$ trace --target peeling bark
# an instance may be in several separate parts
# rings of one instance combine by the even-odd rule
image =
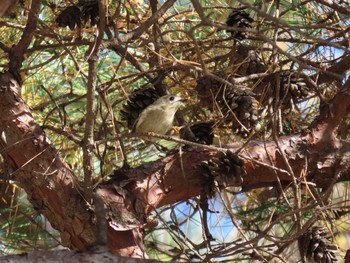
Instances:
[[[80,250],[84,250],[94,243],[95,238],[93,214],[79,190],[79,185],[73,173],[61,159],[44,132],[31,115],[29,107],[20,98],[18,85],[9,73],[0,75],[0,90],[2,97],[0,104],[1,125],[0,129],[2,154],[7,163],[11,176],[21,184],[35,208],[44,215],[61,234],[63,245]],[[137,168],[118,170],[110,182],[100,185],[100,193],[109,211],[108,217],[110,222],[108,232],[109,246],[112,252],[119,255],[147,258],[143,241],[143,230],[148,224],[147,217],[153,209],[177,202],[203,193],[203,171],[200,167],[201,163],[217,155],[217,150],[189,149],[181,155],[175,154],[151,163],[146,163]],[[325,142],[319,129],[307,133],[278,138],[278,147],[275,141],[251,141],[239,155],[245,160],[244,168],[246,173],[243,177],[243,183],[239,186],[245,191],[263,186],[276,185],[277,176],[282,183],[289,184],[292,180],[282,154],[287,158],[297,179],[314,182],[319,187],[327,187],[334,179],[335,174],[340,177],[336,180],[349,180],[350,143],[346,141],[332,140]],[[233,145],[226,148],[233,151],[239,149],[240,145]]]
[[[242,185],[229,185],[231,186],[242,187],[243,191],[276,184],[277,177],[286,184],[292,182],[292,176],[288,173],[280,149],[286,155],[295,175],[298,180],[312,182],[318,187],[327,187],[334,178],[334,174],[341,172],[342,177],[337,180],[344,180],[349,171],[350,142],[342,141],[340,148],[321,152],[313,145],[309,135],[297,135],[282,137],[278,140],[280,150],[273,141],[262,142],[257,140],[250,142],[240,155],[245,161],[245,173]],[[125,190],[134,197],[134,211],[143,207],[145,214],[149,214],[153,209],[192,197],[203,193],[204,176],[199,164],[215,156],[218,151],[193,149],[186,152],[181,155],[175,154],[158,161],[142,165],[137,168],[122,172],[126,179],[118,181],[118,174],[114,182],[113,179],[108,186],[100,186],[108,188],[110,184],[123,185]],[[234,147],[226,146],[229,150],[234,151],[239,148],[236,144]],[[261,163],[254,162],[255,159]]]
[[[92,223],[93,214],[79,191],[79,185],[73,173],[59,156],[57,152],[43,130],[35,121],[28,106],[23,101],[20,96],[18,84],[9,73],[0,74],[0,92],[1,96],[0,105],[0,137],[1,153],[6,163],[6,167],[11,180],[17,181],[26,192],[30,201],[39,212],[46,216],[52,225],[61,233],[62,245],[80,250],[82,250],[94,242],[94,227]]]

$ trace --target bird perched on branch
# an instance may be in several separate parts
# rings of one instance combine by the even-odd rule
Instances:
[[[140,114],[134,125],[132,130],[137,133],[144,133],[153,132],[159,134],[167,134],[171,129],[173,125],[174,117],[176,112],[179,108],[184,100],[181,97],[172,95],[166,95],[159,98],[150,105],[145,108]]]

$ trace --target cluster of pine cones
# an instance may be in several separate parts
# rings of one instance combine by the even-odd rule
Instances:
[[[310,91],[306,85],[305,81],[301,75],[297,72],[292,70],[285,70],[272,74],[261,83],[260,89],[253,90],[247,86],[235,84],[233,78],[229,76],[223,71],[217,72],[210,76],[205,76],[197,80],[196,90],[202,105],[212,110],[226,124],[230,126],[234,132],[246,136],[252,131],[254,131],[260,119],[261,113],[266,107],[275,107],[277,97],[278,99],[277,104],[281,110],[289,110],[310,95]]]
[[[253,89],[247,85],[235,84],[234,77],[239,76],[245,76],[258,73],[266,73],[268,71],[259,53],[252,49],[243,45],[239,45],[236,50],[233,63],[238,65],[231,74],[221,71],[216,72],[211,75],[207,75],[198,79],[196,89],[201,105],[211,110],[215,113],[215,121],[207,121],[193,124],[184,128],[181,132],[182,138],[192,141],[205,144],[211,144],[213,140],[213,126],[223,124],[230,128],[233,132],[241,135],[245,137],[255,131],[259,123],[262,113],[267,107],[271,107],[275,110],[276,105],[283,110],[290,110],[295,105],[310,95],[310,92],[307,87],[304,80],[299,73],[293,70],[282,70],[278,72],[273,72],[269,74],[261,80],[261,84]],[[159,96],[153,88],[139,90],[132,95],[122,111],[122,117],[128,124],[129,129],[135,122],[137,117],[143,109],[154,102]],[[254,20],[250,17],[248,13],[242,9],[236,9],[231,12],[226,23],[231,29],[226,30],[236,39],[242,39],[247,38],[250,33],[245,30],[252,28],[251,24]]]
[[[76,27],[81,27],[83,21],[85,24],[89,19],[92,25],[94,25],[97,23],[97,18],[99,14],[98,0],[79,0],[79,3],[76,5],[70,6],[65,9],[57,16],[56,21],[60,27],[64,27],[68,26],[72,31]]]
[[[234,66],[230,73],[223,71],[214,72],[214,75],[207,75],[197,80],[196,90],[198,94],[201,104],[216,113],[216,116],[221,119],[224,124],[229,125],[233,132],[246,136],[254,131],[263,112],[266,113],[267,108],[271,108],[274,113],[276,110],[289,111],[304,99],[308,97],[311,93],[306,84],[304,79],[300,73],[294,70],[283,70],[269,73],[268,67],[264,63],[259,53],[255,50],[243,44],[235,46],[236,51],[231,61]],[[226,25],[233,28],[227,30],[235,39],[240,40],[247,38],[249,35],[253,20],[245,10],[241,9],[235,9],[230,14],[227,20]],[[245,76],[259,73],[266,73],[266,77],[261,77],[258,86],[253,82],[245,81],[246,85],[235,84],[234,77]],[[251,88],[249,83],[255,88]]]

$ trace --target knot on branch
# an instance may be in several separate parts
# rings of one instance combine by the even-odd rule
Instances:
[[[338,247],[332,243],[327,227],[322,227],[314,226],[309,229],[300,237],[298,241],[300,253],[303,257],[305,257],[309,260],[313,259],[317,263],[326,263],[339,262],[337,256],[338,251]]]
[[[145,203],[136,196],[130,189],[133,185],[135,180],[124,175],[128,173],[130,167],[124,167],[113,172],[111,179],[105,182],[101,183],[95,191],[103,201],[107,208],[107,217],[111,227],[117,231],[123,231],[133,229],[141,226],[146,223],[145,210]]]
[[[222,189],[231,186],[240,186],[243,182],[243,178],[244,168],[243,170],[244,161],[236,154],[230,151],[225,152],[219,152],[216,157],[202,163],[201,166],[204,171],[203,175],[204,175],[203,186],[204,192],[210,197],[214,197],[216,189]]]

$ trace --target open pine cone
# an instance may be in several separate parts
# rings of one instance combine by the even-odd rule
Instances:
[[[339,262],[337,257],[338,249],[336,245],[331,242],[331,238],[326,227],[314,226],[307,231],[299,238],[299,247],[301,255],[306,256],[307,259],[313,259],[315,263],[328,263]]]
[[[122,120],[127,122],[128,129],[132,129],[137,119],[140,114],[144,109],[155,101],[160,97],[156,91],[153,87],[148,87],[150,88],[139,89],[141,90],[136,91],[132,94],[131,95],[129,99],[123,107],[123,108],[120,112]]]
[[[212,98],[216,98],[217,93],[226,85],[221,82],[209,76],[203,76],[197,80],[197,83],[196,90],[200,99],[202,104],[210,108],[214,105],[213,104]],[[224,71],[219,71],[214,73],[217,77],[224,79],[227,79],[227,75]]]
[[[245,136],[249,134],[251,130],[253,130],[259,120],[258,109],[258,103],[252,90],[245,86],[241,85],[237,85],[229,86],[209,76],[205,76],[198,80],[196,88],[201,102],[204,106],[218,110],[223,118],[226,124],[232,123],[232,128],[235,132],[239,132]],[[214,74],[219,77],[228,80],[225,73],[221,72]]]
[[[235,27],[243,30],[252,28],[251,23],[255,20],[251,18],[249,14],[242,9],[237,9],[239,10],[233,10],[230,14],[226,22],[227,26],[231,27]],[[231,33],[234,38],[239,39],[246,39],[249,34],[249,32],[244,31],[240,31],[233,29],[231,30],[226,30],[226,31]]]
[[[294,106],[301,102],[304,99],[311,95],[311,92],[307,86],[305,81],[303,77],[297,71],[291,70],[283,70],[276,73],[273,73],[262,81],[260,85],[258,85],[255,91],[260,102],[263,107],[275,106],[276,100],[278,96],[278,100],[277,105],[283,110],[289,110],[294,108]]]
[[[303,78],[299,76],[298,72],[289,70],[285,70],[287,71],[282,71],[278,73],[280,77],[280,99],[283,99],[283,102],[286,102],[287,104],[291,101],[295,103],[297,103],[302,99],[306,98],[310,93]]]
[[[86,23],[89,19],[91,23],[93,25],[95,25],[97,22],[97,18],[99,15],[99,10],[98,1],[96,0],[80,0],[79,3],[82,7],[82,18]]]
[[[200,144],[209,145],[213,143],[214,135],[213,130],[214,120],[210,120],[210,121],[195,123],[188,127],[183,127],[180,131],[180,136],[181,138],[186,140],[195,142]]]
[[[96,0],[80,0],[78,5],[70,6],[65,9],[57,16],[56,21],[60,27],[64,27],[68,26],[72,31],[76,26],[81,28],[82,20],[86,23],[89,19],[94,26],[97,22],[97,17],[99,16],[99,12],[98,1]]]
[[[244,76],[252,74],[260,73],[268,71],[267,70],[267,69],[263,62],[262,58],[260,54],[256,49],[256,48],[244,45],[238,45],[233,57],[232,58],[232,62],[235,66],[234,73],[240,76]]]
[[[201,164],[204,172],[203,175],[204,179],[204,190],[207,196],[212,197],[214,196],[217,188],[221,189],[232,186],[239,186],[243,183],[244,165],[244,161],[236,154],[230,151],[225,152],[218,152],[217,156]]]
[[[254,94],[249,88],[239,85],[234,86],[234,87],[224,90],[221,97],[218,97],[217,101],[220,108],[225,117],[226,122],[232,122],[232,129],[236,132],[243,134],[246,137],[250,131],[254,129],[259,119],[258,110],[258,101],[254,98]]]

